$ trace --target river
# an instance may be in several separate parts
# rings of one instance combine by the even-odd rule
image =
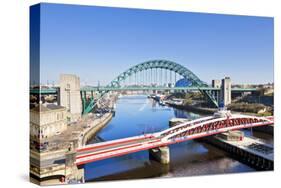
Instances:
[[[115,180],[160,177],[158,178],[171,177],[177,177],[201,175],[246,172],[252,172],[256,170],[232,158],[226,153],[219,149],[207,144],[191,140],[181,143],[169,146],[170,150],[170,165],[163,165],[153,160],[149,160],[149,156],[148,151],[143,151],[119,157],[112,158],[87,164],[84,167],[86,181]],[[138,95],[134,96],[123,96],[117,100],[116,109],[116,114],[106,127],[97,134],[97,137],[106,141],[138,135],[146,133],[151,133],[169,128],[169,120],[174,117],[187,118],[192,119],[202,117],[203,115],[195,113],[183,111],[165,106],[161,106],[151,99],[144,95]],[[273,143],[272,139],[264,134],[253,132],[254,136],[266,139],[269,143]],[[252,131],[245,131],[246,135],[251,135]],[[93,143],[98,138],[93,138],[89,143]]]

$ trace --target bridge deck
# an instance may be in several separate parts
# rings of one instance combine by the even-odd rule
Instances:
[[[169,90],[176,90],[183,91],[181,90],[192,91],[197,91],[198,89],[203,90],[213,91],[217,91],[221,90],[219,88],[207,87],[199,87],[201,88],[195,87],[152,87],[146,86],[148,87],[143,86],[145,87],[82,87],[80,90],[84,92],[99,91],[133,91],[152,90],[162,91]],[[57,94],[57,93],[59,89],[57,88],[43,88],[39,89],[30,89],[30,94],[41,94],[45,95],[52,94]],[[255,88],[231,88],[232,92],[250,92],[258,90]]]
[[[128,147],[133,147],[138,145],[141,144],[156,140],[158,138],[150,138],[142,137],[144,138],[129,140],[125,142],[121,142],[104,145],[96,147],[88,148],[83,149],[85,150],[79,150],[77,154],[78,154],[78,156],[77,158],[81,158],[79,156],[83,156],[84,157],[90,155],[95,155],[100,154],[104,152],[109,152],[118,149],[124,149]]]
[[[185,122],[167,130],[174,130],[167,135],[160,132],[152,134],[145,136],[143,135],[101,143],[91,145],[77,150],[76,164],[79,165],[112,157],[119,156],[139,151],[145,150],[177,143],[220,133],[225,132],[230,130],[234,130],[252,127],[268,125],[273,124],[272,117],[268,118],[245,116],[247,115],[233,115],[232,119],[228,117],[213,119],[214,116],[206,117],[197,120],[198,124],[194,124],[190,126],[182,127],[189,123]],[[227,122],[231,121],[223,126],[222,122]],[[246,122],[245,118],[250,118]]]

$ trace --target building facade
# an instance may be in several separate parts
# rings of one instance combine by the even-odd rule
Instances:
[[[80,90],[80,78],[74,75],[68,74],[61,74],[59,83],[60,87],[60,97],[59,104],[67,109],[67,113],[68,121],[72,121],[70,122],[76,121],[81,117],[82,111],[82,106]]]
[[[66,112],[66,108],[56,105],[52,104],[46,105],[40,104],[30,110],[30,133],[31,139],[39,141],[46,139],[55,135],[59,134],[67,129]]]

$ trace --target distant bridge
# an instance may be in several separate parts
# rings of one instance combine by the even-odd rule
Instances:
[[[112,81],[106,86],[100,87],[84,87],[80,89],[82,105],[83,107],[83,114],[91,112],[94,107],[97,103],[97,101],[101,98],[107,93],[111,91],[171,91],[169,90],[178,91],[200,91],[205,97],[214,107],[218,107],[218,97],[220,88],[215,88],[211,87],[204,82],[199,79],[195,74],[185,67],[177,63],[171,61],[165,60],[152,60],[142,63],[138,64],[130,68],[119,75]],[[29,93],[36,95],[44,95],[59,94],[59,88],[41,88],[39,89],[31,89]],[[175,87],[176,81],[182,78],[185,79],[189,82],[189,87]],[[230,92],[247,92],[256,91],[256,88],[232,88]],[[94,92],[99,92],[99,98],[94,98]],[[91,97],[87,98],[87,92],[90,92],[90,96]]]
[[[118,87],[105,87],[107,86],[95,87],[96,86],[91,87],[87,86],[88,87],[83,87],[79,90],[82,92],[88,92],[95,91],[93,92],[100,91],[167,91],[171,90],[180,91],[198,91],[198,87],[172,87],[152,86],[138,86]],[[31,89],[29,93],[34,94],[49,95],[56,94],[59,92],[59,88],[42,88],[40,89]],[[257,89],[255,88],[232,88],[231,90],[233,93],[238,92],[250,92],[257,91]],[[200,90],[213,91],[220,91],[220,88],[206,87],[201,87]]]
[[[113,157],[120,156],[140,151],[164,147],[169,145],[207,136],[216,134],[228,131],[260,126],[270,125],[274,123],[273,117],[259,117],[246,115],[236,114],[231,114],[228,112],[220,111],[212,116],[205,117],[198,119],[182,123],[171,128],[158,132],[152,134],[148,134],[126,138],[110,141],[87,145],[76,150],[75,164],[79,166],[80,165]],[[170,154],[167,151],[166,154]]]

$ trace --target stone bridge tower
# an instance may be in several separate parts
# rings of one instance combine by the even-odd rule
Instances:
[[[224,77],[226,78],[222,79],[221,92],[221,102],[222,100],[225,106],[226,106],[230,104],[231,104],[231,81],[230,77]]]
[[[66,107],[67,109],[67,116],[69,121],[74,122],[72,121],[77,121],[81,116],[82,111],[82,107],[80,91],[80,78],[75,75],[67,74],[61,74],[59,83],[60,87],[60,93],[59,97],[60,105]]]
[[[225,77],[224,79],[220,80],[212,80],[212,87],[220,89],[219,91],[214,91],[212,92],[214,95],[218,103],[223,102],[224,105],[226,106],[230,104],[231,104],[231,81],[230,77]]]

